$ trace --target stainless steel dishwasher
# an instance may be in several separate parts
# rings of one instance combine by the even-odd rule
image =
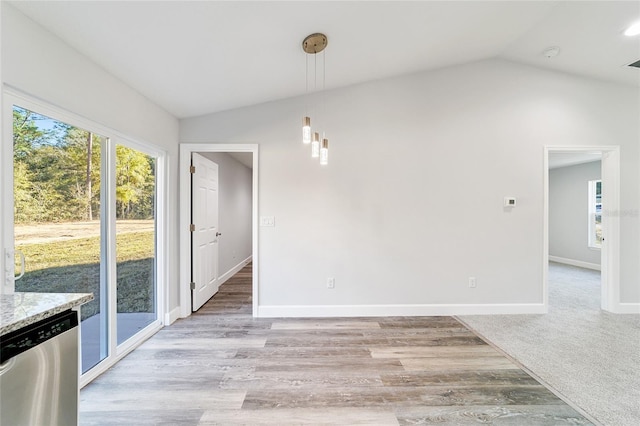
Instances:
[[[78,317],[76,311],[66,311],[0,337],[0,426],[57,425],[71,426],[78,424]]]

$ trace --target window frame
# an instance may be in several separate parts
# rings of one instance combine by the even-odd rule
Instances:
[[[2,210],[3,226],[3,245],[7,248],[14,247],[14,212],[13,193],[14,189],[13,168],[13,105],[18,106],[67,124],[98,134],[106,138],[102,159],[105,185],[101,197],[101,232],[104,249],[101,254],[101,261],[105,267],[107,290],[105,294],[108,301],[107,318],[108,324],[107,357],[80,376],[80,387],[83,387],[105,371],[164,326],[162,321],[167,313],[166,301],[168,276],[167,250],[168,222],[167,217],[168,155],[165,150],[153,144],[132,137],[80,115],[64,109],[10,87],[5,86],[2,90],[2,107],[3,139],[11,143],[2,143],[1,169],[3,176],[2,197],[12,202],[3,204]],[[156,289],[155,310],[157,314],[155,321],[121,344],[117,345],[117,314],[115,196],[115,145],[124,145],[156,158],[156,263],[155,267]],[[3,279],[3,292],[15,292],[15,283],[8,284]]]

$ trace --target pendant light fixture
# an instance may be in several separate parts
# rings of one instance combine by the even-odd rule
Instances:
[[[323,165],[327,165],[328,163],[328,140],[329,139],[323,138],[322,143],[322,145],[320,149],[320,164]]]
[[[303,118],[302,138],[304,144],[311,144],[311,156],[314,158],[320,158],[320,163],[324,165],[328,164],[328,141],[325,137],[323,131],[323,136],[321,141],[319,132],[312,132],[311,125],[311,118],[307,113]],[[306,81],[305,79],[306,89],[305,94],[308,94],[308,83],[309,79],[308,64],[308,60],[311,55],[314,55],[314,92],[317,88],[317,54],[324,51],[328,43],[328,39],[324,34],[318,33],[313,33],[305,38],[302,44],[303,51],[308,55],[305,59],[306,69]],[[322,56],[323,64],[323,75],[322,90],[324,90],[325,75],[324,68],[324,52]]]
[[[313,135],[313,139],[311,147],[312,152],[311,157],[316,158],[320,156],[320,146],[319,133],[314,131]]]
[[[311,141],[311,122],[310,117],[306,116],[303,119],[303,129],[302,127],[303,133],[303,143],[308,145]]]

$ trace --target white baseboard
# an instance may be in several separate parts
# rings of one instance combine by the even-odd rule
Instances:
[[[165,314],[164,325],[167,326],[171,325],[174,322],[180,317],[180,307],[177,307],[172,310],[169,313]]]
[[[588,269],[596,270],[601,271],[601,265],[582,261],[565,258],[554,256],[549,255],[549,261],[575,266]]]
[[[640,314],[640,303],[619,303],[615,308],[615,313],[620,314]]]
[[[542,304],[439,304],[435,305],[292,305],[258,306],[258,317],[265,318],[290,317],[296,318],[309,317],[371,317],[394,316],[436,316],[508,314],[543,314],[548,312],[547,306]]]
[[[249,257],[245,259],[232,268],[228,271],[223,274],[219,277],[219,285],[223,284],[229,279],[243,268],[252,261],[252,256],[249,256]]]

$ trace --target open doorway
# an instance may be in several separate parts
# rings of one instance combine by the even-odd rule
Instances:
[[[545,147],[544,219],[544,268],[543,272],[544,304],[549,307],[549,261],[600,271],[600,295],[599,305],[601,309],[615,312],[619,299],[619,221],[615,212],[619,211],[619,147]],[[590,271],[590,281],[597,280],[597,275]],[[555,266],[553,272],[568,273]]]
[[[219,144],[181,144],[180,151],[180,311],[180,317],[187,317],[198,307],[192,304],[192,288],[199,286],[192,278],[198,270],[193,270],[194,260],[192,244],[192,226],[194,217],[202,216],[202,203],[198,203],[198,196],[191,188],[192,177],[198,175],[197,167],[193,176],[192,160],[195,157],[214,163],[219,172],[219,191],[216,195],[216,209],[220,218],[220,223],[216,230],[217,255],[214,263],[218,264],[216,279],[218,287],[251,261],[253,269],[252,279],[253,305],[253,315],[256,316],[258,295],[257,223],[258,145],[250,144],[237,145]]]

